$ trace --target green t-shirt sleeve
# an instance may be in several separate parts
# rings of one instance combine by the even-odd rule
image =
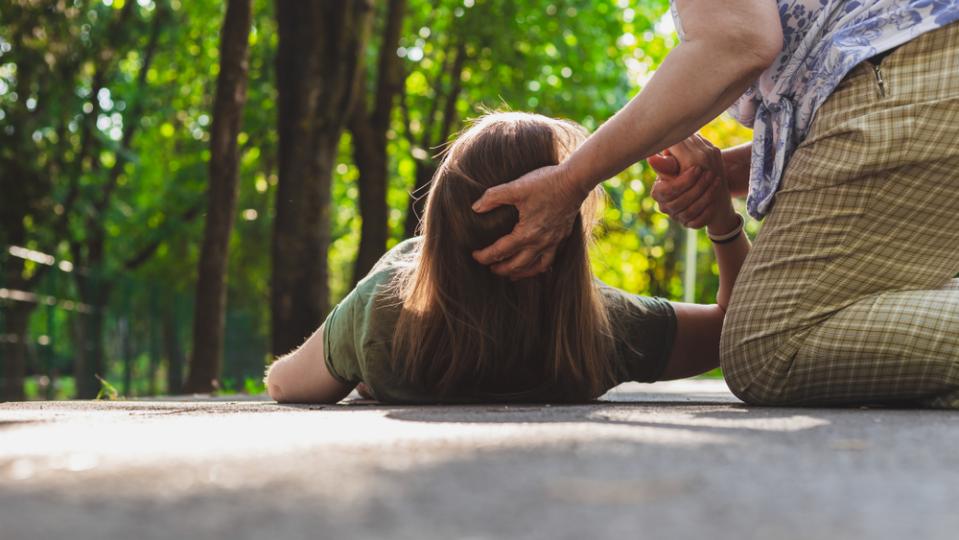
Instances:
[[[380,375],[386,368],[388,351],[395,319],[398,314],[400,302],[394,298],[388,285],[398,267],[403,264],[419,243],[419,239],[409,239],[397,245],[383,256],[368,274],[357,285],[331,312],[325,321],[324,334],[325,363],[332,376],[345,384],[370,383],[369,377]]]
[[[392,275],[392,268],[375,268],[370,274],[358,283],[356,287],[335,307],[327,318],[324,332],[326,364],[329,371],[335,378],[347,384],[356,384],[366,381],[370,362],[379,363],[385,362],[387,337],[392,335],[389,324],[382,320],[384,296],[379,288],[385,286]]]
[[[666,299],[635,295],[601,283],[600,287],[607,305],[615,344],[615,353],[621,381],[654,382],[660,378],[665,368],[672,350],[676,332],[676,315],[672,304]]]
[[[362,379],[356,339],[355,335],[358,329],[354,323],[354,314],[361,299],[358,291],[354,289],[331,311],[324,324],[324,342],[325,362],[328,370],[334,378],[345,384],[358,384]]]

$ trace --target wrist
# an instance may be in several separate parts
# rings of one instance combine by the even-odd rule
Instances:
[[[711,222],[707,224],[707,233],[713,235],[722,236],[734,230],[740,226],[741,222],[741,217],[734,210],[731,203],[724,206],[723,210],[717,214]]]
[[[592,182],[591,179],[580,173],[573,165],[571,160],[567,159],[558,165],[561,179],[566,189],[577,197],[579,202],[585,200],[596,184],[596,182]]]
[[[727,179],[730,194],[735,197],[742,197],[746,196],[748,189],[749,174],[751,153],[751,143],[750,143],[721,150],[722,159]]]

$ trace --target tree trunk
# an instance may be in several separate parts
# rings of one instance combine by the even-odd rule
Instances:
[[[93,311],[86,315],[83,332],[85,340],[81,346],[85,347],[84,352],[77,357],[78,361],[75,365],[76,399],[93,399],[98,395],[100,388],[100,382],[98,377],[105,378],[103,356],[104,352],[103,341],[104,311],[106,303],[90,303]]]
[[[22,302],[13,302],[5,311],[5,330],[7,340],[2,344],[5,349],[2,355],[4,362],[2,375],[3,377],[2,394],[0,401],[21,401],[25,399],[24,384],[27,362],[27,328],[30,316],[34,308],[33,304]]]
[[[158,327],[158,318],[160,315],[157,304],[156,291],[151,291],[149,303],[150,311],[153,316],[149,318],[147,327],[149,343],[148,380],[147,389],[147,396],[153,396],[157,395],[157,374],[160,362],[160,337]]]
[[[353,103],[372,11],[371,0],[275,0],[279,39],[276,63],[278,95],[279,175],[273,236],[271,293],[273,353],[282,354],[297,346],[316,329],[327,311],[329,302],[327,256],[330,240],[330,206],[332,173],[342,132]]]
[[[403,89],[403,74],[399,56],[397,54],[407,0],[390,0],[387,11],[380,43],[377,79],[373,96],[373,112],[369,113],[363,90],[366,86],[361,75],[359,86],[360,90],[350,121],[350,130],[353,136],[354,160],[359,171],[359,206],[362,220],[360,245],[354,267],[353,278],[354,285],[364,277],[384,252],[389,235],[387,194],[388,182],[387,134],[389,130],[395,98]]]
[[[103,331],[106,308],[110,294],[110,285],[102,278],[101,271],[103,260],[103,237],[94,231],[93,236],[88,242],[90,257],[89,273],[73,272],[81,302],[89,306],[90,310],[81,322],[83,326],[78,342],[78,347],[84,347],[83,351],[77,354],[74,372],[78,399],[94,399],[100,391],[99,377],[106,378],[104,355]],[[80,259],[75,256],[75,261]]]
[[[72,372],[74,376],[75,386],[80,384],[78,376],[83,366],[88,362],[87,358],[88,354],[86,337],[87,331],[87,318],[89,314],[76,311],[71,314],[70,321],[70,329],[71,341],[73,345],[72,350]]]
[[[233,227],[237,193],[239,159],[237,141],[240,130],[247,89],[249,31],[251,26],[251,0],[229,0],[221,33],[220,52],[220,65],[211,131],[211,157],[209,167],[210,182],[204,239],[199,260],[193,332],[193,346],[189,374],[185,389],[188,393],[212,391],[216,388],[222,362],[226,297],[226,279],[229,239]]]
[[[157,395],[157,372],[160,367],[160,336],[157,335],[157,330],[156,319],[150,318],[150,359],[147,368],[147,375],[149,378],[147,381],[147,396],[153,396]]]
[[[36,223],[41,200],[47,196],[50,183],[28,165],[35,162],[32,146],[22,144],[22,137],[13,137],[0,136],[0,172],[0,214],[0,286],[17,291],[31,292],[47,270],[47,266],[37,266],[29,278],[24,276],[25,260],[8,254],[9,246],[27,246],[27,232],[24,224],[29,216]],[[28,360],[27,350],[29,317],[36,307],[35,303],[12,300],[6,306],[0,305],[1,316],[0,336],[6,334],[8,342],[0,342],[0,401],[17,401],[25,399],[24,382]],[[13,120],[9,125],[24,129],[24,124]]]
[[[167,359],[167,394],[178,394],[182,393],[184,356],[180,343],[179,333],[177,331],[177,322],[175,309],[172,305],[164,315],[162,332],[163,330],[164,353]]]
[[[131,320],[127,317],[122,317],[118,322],[120,332],[123,368],[122,389],[122,395],[128,397],[132,395],[133,367],[133,346],[131,332],[132,334]]]
[[[361,233],[359,247],[353,270],[353,281],[354,285],[367,274],[385,250],[388,237],[388,214],[387,195],[388,177],[386,147],[387,143],[386,130],[370,125],[366,119],[366,108],[362,98],[359,98],[353,118],[362,117],[351,121],[351,132],[353,136],[353,146],[354,160],[359,172],[358,184],[359,190],[359,207],[361,218]]]

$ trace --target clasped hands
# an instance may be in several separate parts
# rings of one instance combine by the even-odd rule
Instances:
[[[576,185],[564,164],[537,169],[511,182],[490,188],[472,205],[475,212],[483,213],[502,205],[514,205],[518,210],[519,220],[511,233],[501,238],[491,245],[472,254],[480,264],[489,265],[494,273],[517,280],[537,275],[551,268],[559,244],[571,233],[578,211],[590,190]],[[697,133],[659,154],[649,157],[648,162],[658,174],[651,193],[660,210],[687,227],[694,228],[708,227],[711,233],[721,234],[730,230],[739,223],[732,206],[721,151]]]

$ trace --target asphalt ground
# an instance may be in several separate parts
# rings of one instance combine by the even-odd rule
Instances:
[[[959,539],[959,412],[921,410],[756,408],[742,404],[717,380],[619,386],[597,403],[577,406],[382,406],[359,400],[331,406],[288,406],[256,398],[105,402],[37,402],[0,404],[0,540],[72,539],[327,539],[346,538],[475,539],[709,538],[726,539]]]

